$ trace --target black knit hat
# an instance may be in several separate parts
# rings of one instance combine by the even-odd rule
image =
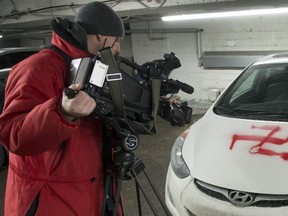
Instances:
[[[75,22],[82,26],[85,30],[86,30],[87,34],[100,34],[108,36],[123,37],[124,35],[124,28],[123,23],[121,19],[116,13],[115,11],[105,4],[100,2],[91,2],[80,8],[80,9],[76,15],[75,20]]]

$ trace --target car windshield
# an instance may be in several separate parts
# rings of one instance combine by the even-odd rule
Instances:
[[[283,121],[288,121],[288,63],[275,63],[273,64],[265,64],[253,65],[248,68],[235,80],[221,97],[214,108],[214,112],[219,115],[221,115],[239,118],[256,119]]]

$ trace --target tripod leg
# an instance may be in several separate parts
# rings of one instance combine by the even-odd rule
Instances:
[[[145,175],[150,185],[158,199],[162,207],[166,214],[166,215],[170,216],[171,215],[168,209],[167,208],[167,207],[164,202],[161,198],[159,193],[156,189],[152,183],[150,179],[144,169],[143,172]]]
[[[131,171],[131,174],[132,172],[134,179],[135,177],[135,181],[137,182],[138,189],[139,188],[144,196],[144,197],[149,205],[151,209],[155,216],[159,216],[158,215],[154,207],[148,198],[138,178],[136,173],[135,172],[133,168]]]
[[[136,192],[137,198],[137,202],[138,206],[139,216],[142,216],[142,211],[141,204],[140,195],[139,186],[136,180],[135,179]]]
[[[122,212],[122,216],[125,216],[124,211],[123,202],[122,198],[120,201],[120,207]]]
[[[119,178],[117,180],[117,190],[115,198],[114,208],[113,212],[113,216],[117,216],[118,208],[119,201],[120,201],[122,185],[122,180],[123,179]]]
[[[102,208],[101,216],[105,216],[106,207],[107,203],[107,198],[110,184],[111,176],[107,175],[105,181],[105,186],[103,199]]]

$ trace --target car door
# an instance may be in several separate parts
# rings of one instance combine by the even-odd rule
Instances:
[[[0,113],[2,113],[3,105],[4,105],[5,87],[8,75],[10,71],[10,69],[4,69],[0,70]],[[7,155],[8,155],[6,150],[0,143],[0,168],[4,166],[7,162]]]

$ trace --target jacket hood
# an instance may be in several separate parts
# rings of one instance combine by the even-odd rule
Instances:
[[[63,51],[69,56],[73,59],[81,58],[86,57],[93,57],[93,55],[87,51],[79,48],[76,46],[68,42],[57,34],[58,33],[54,32],[52,34],[52,39],[51,43],[59,48]]]
[[[190,131],[187,136],[183,148],[183,157],[193,177],[210,184],[229,189],[251,192],[269,194],[288,194],[288,176],[287,172],[288,162],[288,126],[287,122],[268,121],[225,117],[217,115],[210,109],[201,119],[191,126]]]
[[[87,51],[87,35],[85,31],[80,26],[73,22],[68,20],[69,19],[62,19],[57,17],[51,21],[51,27],[53,31],[52,36],[52,44],[56,46],[66,53],[69,56],[73,59],[87,57],[91,57],[94,55]]]

